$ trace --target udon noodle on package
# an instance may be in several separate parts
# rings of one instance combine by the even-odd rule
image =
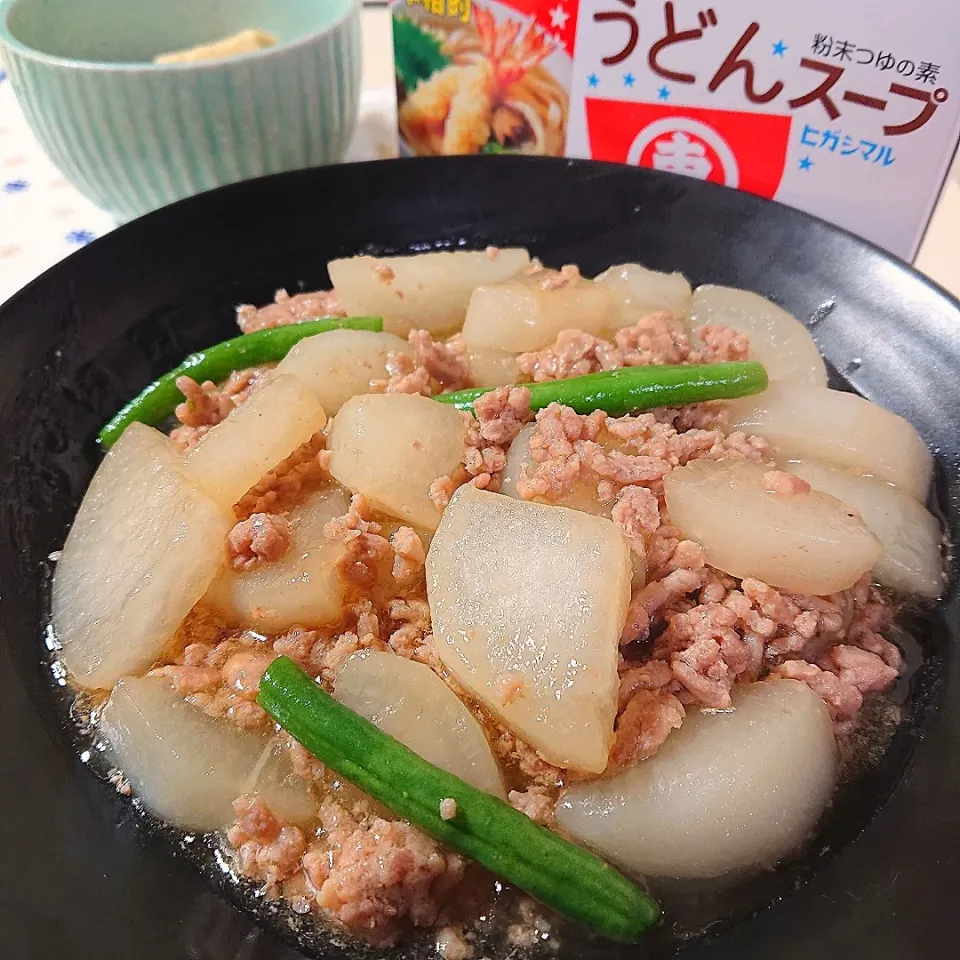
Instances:
[[[566,138],[575,18],[557,17],[557,0],[393,0],[393,25],[401,152],[416,155],[492,154],[509,152],[563,156]]]

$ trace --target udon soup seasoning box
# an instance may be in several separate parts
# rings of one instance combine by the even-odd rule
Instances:
[[[960,64],[955,55],[960,29],[958,0],[809,0],[787,3],[750,0],[401,0],[394,5],[401,139],[413,154],[525,152],[595,158],[678,172],[775,199],[841,225],[908,259],[916,255],[960,135]]]
[[[560,156],[565,152],[577,0],[393,0],[393,27],[401,153],[420,155],[493,154],[507,152]]]
[[[567,154],[677,171],[772,198],[839,224],[904,257],[914,257],[949,167],[960,125],[960,61],[955,57],[960,30],[960,4],[955,0],[808,0],[781,3],[753,0],[579,0]]]

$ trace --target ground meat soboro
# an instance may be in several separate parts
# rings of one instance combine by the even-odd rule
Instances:
[[[634,366],[716,362],[747,359],[749,348],[747,339],[733,330],[723,327],[705,327],[698,331],[699,344],[693,342],[682,330],[673,314],[661,311],[640,319],[635,326],[622,328],[615,333],[613,342],[576,330],[562,331],[554,343],[542,350],[521,354],[518,359],[519,371],[536,382],[564,379],[602,371]]]
[[[462,879],[467,862],[460,855],[445,851],[434,841],[409,824],[374,817],[360,823],[337,803],[326,802],[320,811],[321,833],[303,858],[303,870],[315,895],[317,904],[339,921],[379,947],[396,943],[405,920],[418,927],[432,926],[438,918],[442,901]]]
[[[461,336],[457,335],[444,342],[434,340],[428,331],[416,329],[409,332],[408,339],[414,354],[412,358],[404,353],[390,353],[386,365],[389,376],[385,379],[371,381],[371,392],[407,393],[431,396],[439,392],[460,390],[473,385],[472,376],[466,358],[466,347]]]
[[[181,425],[171,432],[171,438],[183,452],[193,448],[211,427],[219,423],[234,409],[245,401],[253,391],[264,384],[270,371],[268,365],[234,371],[219,388],[211,380],[200,384],[188,376],[179,376],[175,382],[185,399],[175,408],[175,416]]]
[[[227,542],[228,564],[235,570],[248,570],[262,563],[274,562],[282,558],[290,548],[291,542],[290,525],[284,516],[262,513],[255,513],[246,519],[237,523],[228,535]]]
[[[301,867],[301,860],[306,850],[306,842],[300,828],[283,824],[260,798],[255,796],[243,796],[234,801],[235,823],[227,830],[227,838],[236,851],[236,863],[238,871],[247,878],[259,881],[269,894],[276,895],[282,882],[289,880]]]
[[[506,463],[507,450],[522,428],[531,418],[529,389],[525,387],[499,387],[479,397],[474,403],[474,415],[463,413],[463,419],[467,429],[461,466],[453,475],[438,478],[430,487],[430,497],[440,509],[445,508],[456,489],[465,483],[494,492],[500,489],[501,475]]]
[[[803,679],[825,698],[841,733],[847,730],[866,692],[883,692],[894,682],[900,669],[899,654],[878,632],[888,619],[885,604],[866,579],[851,590],[832,598],[786,595],[754,579],[739,582],[707,567],[700,544],[683,539],[671,524],[663,496],[662,480],[672,469],[698,458],[770,461],[767,441],[727,430],[723,416],[708,404],[679,410],[658,410],[614,419],[597,412],[585,416],[556,404],[538,412],[529,450],[535,465],[521,476],[516,488],[521,498],[558,500],[582,486],[595,488],[597,504],[613,503],[611,514],[647,571],[644,579],[635,583],[621,641],[625,649],[624,676],[637,677],[636,670],[660,662],[656,684],[645,683],[622,705],[611,762],[621,766],[650,756],[683,719],[685,703],[716,709],[729,707],[732,684],[759,680],[771,673]],[[767,489],[780,496],[802,496],[810,486],[789,474],[772,468],[763,477]],[[634,649],[652,660],[634,659]]]
[[[329,453],[325,448],[325,438],[322,433],[318,433],[265,475],[257,484],[248,491],[234,507],[238,519],[243,520],[256,513],[275,514],[292,508],[310,492],[329,479],[327,468]]]
[[[250,305],[237,306],[237,323],[244,334],[274,327],[327,317],[343,317],[345,313],[335,291],[314,291],[291,296],[283,288],[275,293],[275,302],[259,309]]]

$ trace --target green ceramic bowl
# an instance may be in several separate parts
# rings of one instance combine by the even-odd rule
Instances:
[[[0,0],[0,43],[15,92],[35,136],[62,173],[91,200],[124,221],[198,191],[261,175],[341,161],[355,127],[362,68],[359,0]],[[279,45],[256,53],[214,61],[162,66],[151,63],[155,55],[221,38],[251,27],[276,35]]]

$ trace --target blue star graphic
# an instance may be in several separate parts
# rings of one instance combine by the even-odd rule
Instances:
[[[668,100],[671,94],[671,92],[664,84],[657,92],[658,99],[664,101]]]
[[[799,161],[799,169],[806,171],[810,170],[815,164],[807,155]]]
[[[599,79],[595,73],[592,73],[588,76],[587,80],[589,87],[594,88],[598,87]]]
[[[623,80],[624,86],[629,87],[633,87],[635,82],[635,78],[632,73],[628,73],[623,76]]]
[[[782,39],[772,46],[772,55],[775,56],[784,57],[785,51],[790,48],[785,45]]]

